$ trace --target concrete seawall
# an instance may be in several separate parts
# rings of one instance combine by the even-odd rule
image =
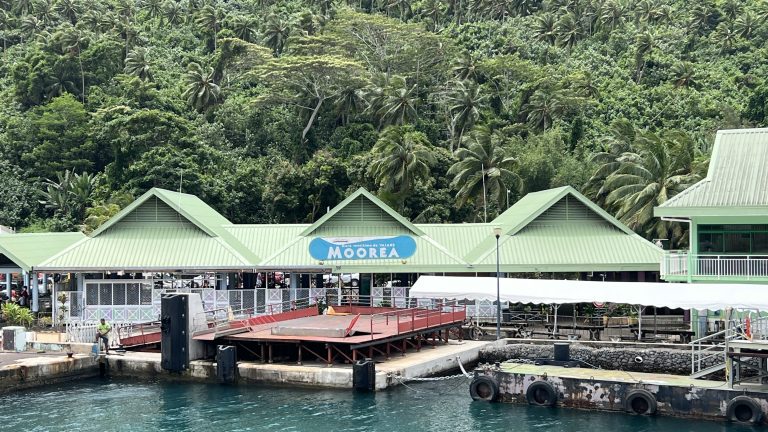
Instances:
[[[64,354],[46,355],[34,353],[0,353],[0,393],[4,393],[63,382],[81,378],[94,377],[99,375],[98,359],[90,355],[74,354],[71,358]]]

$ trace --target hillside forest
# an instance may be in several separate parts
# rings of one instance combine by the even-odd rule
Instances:
[[[768,2],[755,0],[185,0],[0,0],[0,223],[24,231],[92,230],[153,185],[197,195],[235,223],[313,222],[357,187],[367,188],[414,222],[488,222],[526,193],[571,184],[646,238],[670,238],[684,247],[683,234],[652,217],[652,209],[706,175],[708,157],[717,129],[764,126],[766,122]]]

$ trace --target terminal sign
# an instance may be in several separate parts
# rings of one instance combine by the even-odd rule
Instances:
[[[393,237],[356,237],[334,238],[315,238],[310,242],[309,251],[312,257],[319,260],[358,260],[403,259],[412,256],[416,249],[416,244],[413,238],[409,236],[395,236]]]

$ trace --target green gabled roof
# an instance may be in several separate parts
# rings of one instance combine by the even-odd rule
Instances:
[[[621,232],[625,235],[633,236],[645,242],[631,230],[569,185],[557,188],[529,193],[495,219],[489,223],[482,240],[464,255],[464,259],[471,263],[481,262],[488,254],[495,252],[495,237],[492,232],[493,227],[501,227],[504,237],[515,236],[534,222],[541,224],[558,225],[566,222],[573,223],[606,224]],[[573,209],[574,216],[568,216],[569,208]]]
[[[705,178],[654,209],[655,216],[717,216],[722,215],[745,216],[764,216],[768,211],[768,129],[718,130],[707,174]]]
[[[421,230],[382,201],[363,188],[360,188],[303,231],[299,235],[308,236],[325,227],[334,229],[339,228],[344,229],[356,226],[362,228],[368,227],[389,228],[393,230],[406,230],[418,236],[423,235]],[[331,234],[324,231],[324,235]]]
[[[6,256],[20,268],[25,271],[38,267],[42,262],[70,246],[85,238],[85,235],[79,232],[72,233],[38,233],[16,234],[6,234],[0,235],[0,253]]]
[[[490,225],[501,227],[506,235],[514,235],[566,196],[571,195],[592,211],[620,230],[628,234],[634,234],[634,232],[601,208],[570,186],[561,187],[530,193],[525,196],[491,222]]]
[[[41,270],[55,271],[59,270],[84,271],[170,271],[191,269],[200,270],[214,270],[221,269],[246,270],[254,267],[255,263],[249,262],[227,245],[221,237],[208,235],[190,223],[173,226],[169,225],[151,226],[140,228],[116,225],[107,234],[88,238],[54,256],[40,265]]]
[[[252,268],[261,260],[225,227],[232,223],[196,196],[156,188],[152,188],[96,230],[87,238],[58,253],[42,264],[43,268],[98,269],[139,269],[192,268],[196,266],[207,269],[222,268]]]

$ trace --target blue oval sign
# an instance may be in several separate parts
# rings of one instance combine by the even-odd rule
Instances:
[[[413,238],[409,236],[397,236],[393,237],[357,237],[335,238],[316,238],[311,241],[309,247],[309,252],[312,257],[319,260],[360,260],[401,259],[411,257],[416,252],[416,244]]]

